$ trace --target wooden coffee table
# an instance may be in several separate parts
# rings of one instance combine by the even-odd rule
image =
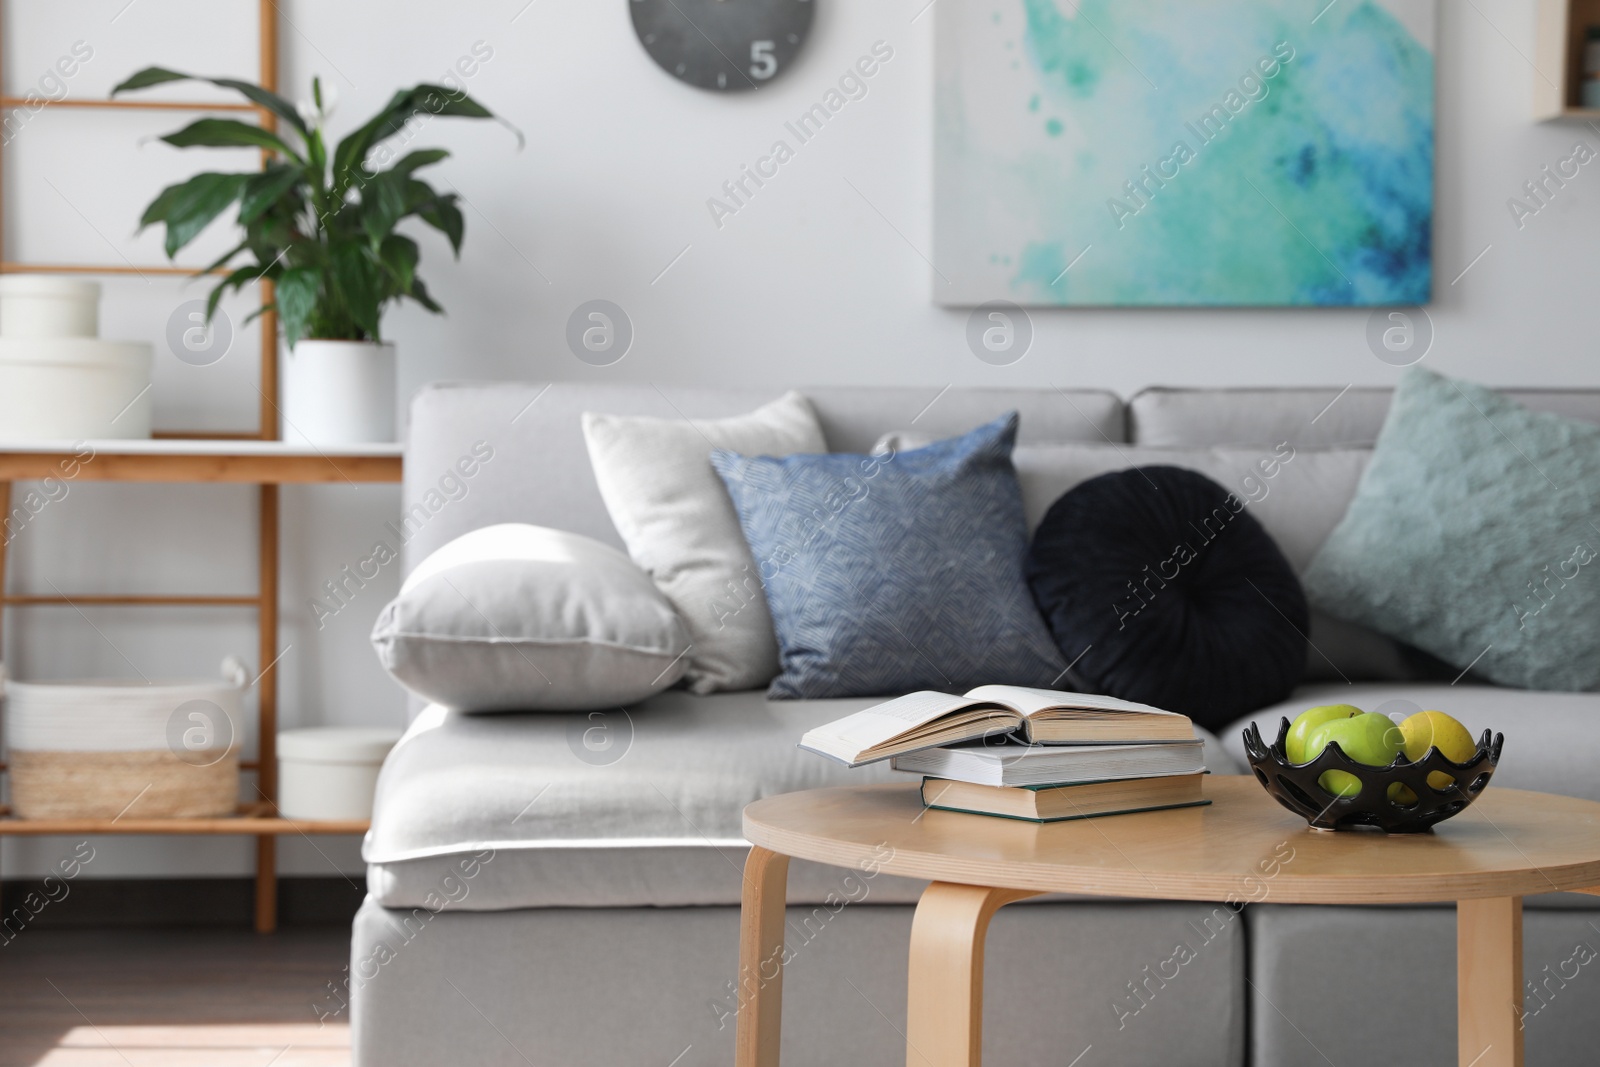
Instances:
[[[1250,776],[1210,776],[1204,784],[1210,806],[1041,825],[923,808],[915,784],[832,788],[768,797],[745,808],[744,835],[752,844],[743,881],[737,1058],[739,1067],[774,1067],[778,1064],[787,869],[790,857],[931,880],[917,905],[911,933],[907,1021],[908,1067],[974,1067],[980,1063],[984,937],[991,916],[1005,904],[1049,891],[1140,899],[1328,904],[1405,904],[1456,901],[1458,917],[1458,1048],[1461,1067],[1522,1067],[1524,1042],[1515,1009],[1522,1004],[1522,895],[1568,890],[1599,893],[1600,803],[1491,786],[1468,810],[1424,835],[1393,837],[1364,832],[1321,833],[1278,805]],[[1289,861],[1277,850],[1286,842],[1293,848]]]

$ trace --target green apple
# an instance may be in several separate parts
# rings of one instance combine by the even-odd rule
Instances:
[[[1362,710],[1348,703],[1314,707],[1302,713],[1293,721],[1285,740],[1285,750],[1289,763],[1298,765],[1308,762],[1321,750],[1321,745],[1314,751],[1308,750],[1307,742],[1310,732],[1327,722],[1355,717],[1363,714]]]
[[[1385,716],[1372,713],[1363,713],[1352,717],[1332,719],[1313,729],[1306,739],[1307,760],[1315,759],[1331,743],[1338,743],[1345,755],[1359,763],[1376,767],[1388,766],[1402,753],[1405,739],[1399,727]],[[1331,794],[1343,797],[1354,796],[1360,792],[1360,781],[1355,775],[1340,771],[1327,771],[1318,778],[1318,785]]]

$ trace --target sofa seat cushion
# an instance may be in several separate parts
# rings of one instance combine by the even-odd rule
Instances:
[[[664,906],[738,903],[746,844],[741,835],[743,807],[767,795],[835,785],[917,780],[880,764],[853,770],[796,748],[804,731],[878,702],[874,698],[770,702],[758,691],[697,696],[675,689],[627,709],[583,714],[517,713],[470,715],[431,706],[418,717],[386,761],[379,779],[371,828],[363,844],[371,894],[386,906],[483,910],[549,906]],[[846,872],[796,863],[791,871],[791,902],[820,902]],[[918,883],[903,879],[898,887],[875,883],[874,898],[890,902],[914,901]],[[1206,761],[1216,773],[1239,773],[1239,766],[1208,737]]]

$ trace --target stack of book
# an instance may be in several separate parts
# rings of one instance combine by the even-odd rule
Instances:
[[[989,684],[959,696],[925,690],[903,696],[809,731],[800,746],[853,767],[892,758],[894,769],[923,775],[922,796],[927,807],[1043,822],[1209,804],[1202,796],[1203,751],[1190,720],[1182,715],[1110,697]]]

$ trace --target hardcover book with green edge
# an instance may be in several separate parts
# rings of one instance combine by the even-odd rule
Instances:
[[[1151,778],[1116,779],[1070,785],[989,786],[924,776],[920,792],[925,806],[935,810],[991,816],[1038,823],[1069,821],[1112,815],[1129,814],[1209,805],[1211,801],[1202,796],[1202,773]]]

